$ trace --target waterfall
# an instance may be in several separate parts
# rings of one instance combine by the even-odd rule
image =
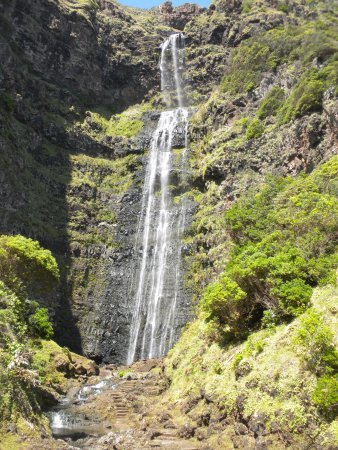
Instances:
[[[179,205],[175,205],[171,191],[175,172],[176,176],[176,185],[183,185],[188,168],[187,144],[188,110],[183,107],[184,99],[183,73],[184,65],[184,35],[177,33],[170,36],[162,45],[160,62],[161,80],[161,89],[168,108],[176,105],[176,108],[162,112],[152,139],[143,192],[141,214],[138,226],[135,251],[141,254],[134,276],[135,281],[133,315],[131,324],[128,354],[128,364],[139,358],[150,358],[163,356],[174,343],[177,336],[177,309],[182,290],[181,256],[182,246],[181,241],[186,223],[186,202],[182,198]],[[174,149],[180,149],[179,160],[175,161]]]

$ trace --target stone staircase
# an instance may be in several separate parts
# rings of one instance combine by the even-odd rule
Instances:
[[[135,380],[122,380],[110,395],[113,405],[115,414],[116,422],[121,429],[130,428],[131,423],[136,419],[137,415],[133,408],[134,402],[139,396],[154,397],[159,395],[159,387],[155,385],[153,379],[137,379]],[[188,440],[180,438],[177,434],[177,429],[171,429],[161,428],[156,429],[151,432],[146,444],[142,448],[142,450],[162,449],[179,450],[198,450],[199,447],[195,445]]]
[[[154,439],[149,442],[149,446],[151,449],[162,448],[166,448],[172,450],[198,450],[198,447],[186,440],[179,438],[174,430],[161,429],[157,431],[157,435],[155,439]]]

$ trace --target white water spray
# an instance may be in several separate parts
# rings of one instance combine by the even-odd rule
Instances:
[[[128,364],[139,358],[150,358],[162,356],[174,343],[176,336],[176,310],[181,284],[181,240],[185,227],[186,207],[183,199],[180,208],[174,207],[171,191],[170,179],[173,168],[173,147],[184,147],[179,164],[180,172],[187,173],[187,143],[188,111],[183,107],[184,97],[182,74],[184,63],[184,38],[182,34],[173,34],[163,43],[160,62],[161,78],[161,88],[168,107],[176,103],[178,108],[161,113],[157,127],[153,134],[143,193],[141,216],[137,232],[136,251],[141,250],[142,256],[137,270],[133,317],[131,322],[128,356]]]

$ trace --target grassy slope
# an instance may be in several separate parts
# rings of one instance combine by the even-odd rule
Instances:
[[[208,325],[200,318],[188,326],[178,343],[166,358],[166,372],[171,382],[165,401],[174,403],[179,408],[189,398],[199,396],[202,389],[205,397],[223,413],[230,415],[239,414],[238,399],[244,399],[241,413],[241,421],[248,423],[255,416],[261,416],[267,430],[295,433],[293,444],[315,440],[325,448],[338,442],[338,420],[327,421],[312,400],[316,385],[316,376],[312,371],[308,370],[304,361],[304,355],[308,350],[296,340],[304,318],[309,313],[305,313],[289,324],[281,325],[273,330],[264,330],[251,334],[247,340],[238,345],[231,345],[225,348],[216,343],[208,343]],[[338,297],[338,289],[330,286],[316,289],[311,300],[313,310],[322,316],[324,324],[329,327],[334,336],[334,344],[338,343],[338,324],[336,312]],[[230,442],[228,428],[221,435],[214,438],[215,448],[222,442]],[[195,407],[196,411],[207,408],[203,399]],[[189,415],[194,416],[194,408]]]

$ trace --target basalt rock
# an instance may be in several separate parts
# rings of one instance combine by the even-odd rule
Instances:
[[[165,1],[159,8],[160,21],[167,26],[171,27],[178,30],[183,30],[186,24],[194,17],[202,13],[206,8],[202,8],[196,4],[190,3],[186,3],[180,6],[174,8],[171,1]]]

